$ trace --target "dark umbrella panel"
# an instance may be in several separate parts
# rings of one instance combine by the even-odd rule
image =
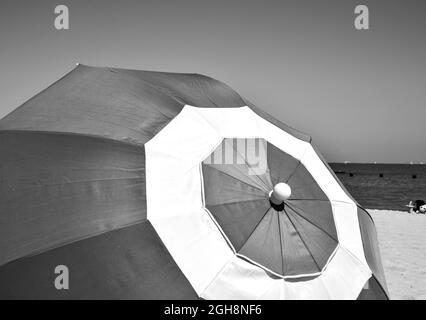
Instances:
[[[322,299],[387,298],[386,288],[373,222],[342,187],[311,144],[311,139],[268,115],[219,81],[197,74],[180,74],[80,66],[0,120],[0,298],[57,299],[263,299]],[[69,273],[69,288],[56,288],[57,266],[65,266]]]

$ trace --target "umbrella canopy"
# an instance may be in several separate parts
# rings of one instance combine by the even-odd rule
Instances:
[[[0,121],[0,298],[44,298],[221,299],[340,299],[387,298],[386,287],[373,221],[344,188],[313,145],[310,137],[289,127],[262,111],[221,82],[199,74],[179,74],[80,66]],[[62,265],[69,268],[69,290],[59,290],[54,286],[55,268]]]
[[[338,246],[338,238],[333,216],[332,203],[318,185],[316,181],[302,163],[263,139],[225,139],[208,160],[203,162],[203,172],[205,205],[218,223],[236,252],[241,256],[254,261],[276,275],[291,278],[319,275]],[[270,195],[272,189],[280,183],[285,183],[291,188],[290,197],[284,201],[271,202]],[[226,161],[220,158],[228,149],[231,153]],[[256,159],[253,164],[248,161]]]

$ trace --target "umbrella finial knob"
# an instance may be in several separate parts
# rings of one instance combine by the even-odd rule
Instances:
[[[281,183],[276,184],[273,189],[270,193],[270,201],[275,204],[280,205],[281,204],[291,196],[291,189],[289,185],[281,182]]]

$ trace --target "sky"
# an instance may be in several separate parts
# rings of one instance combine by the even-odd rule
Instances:
[[[202,73],[224,82],[250,101],[287,124],[311,135],[328,161],[377,162],[391,163],[426,162],[426,2],[401,0],[341,1],[298,0],[288,1],[215,0],[211,1],[134,0],[46,1],[1,0],[0,8],[0,118],[73,69],[77,62],[88,65],[175,72]],[[62,4],[68,6],[70,15],[70,30],[56,30],[54,26],[54,7]],[[354,25],[354,9],[359,3],[369,7],[370,30],[355,30]]]

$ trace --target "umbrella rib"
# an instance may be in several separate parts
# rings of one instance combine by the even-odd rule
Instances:
[[[338,200],[320,199],[312,199],[304,198],[306,199],[298,198],[294,198],[296,199],[291,198],[286,201],[311,201],[328,202],[332,203],[339,202],[339,203],[352,204],[348,202],[343,200]]]
[[[290,201],[317,201],[330,202],[330,200],[326,199],[312,199],[314,198],[310,199],[306,198],[305,199],[299,198],[294,198],[296,199],[291,198],[287,200]]]
[[[245,246],[245,245],[254,232],[260,224],[265,217],[267,213],[268,213],[271,208],[272,207],[268,207],[266,211],[262,216],[259,221],[255,226],[248,236],[247,238],[241,246],[239,250],[238,251]]]
[[[60,136],[73,136],[85,138],[89,138],[103,140],[109,143],[123,144],[123,145],[135,147],[137,148],[144,147],[144,143],[130,142],[132,141],[119,140],[99,135],[96,134],[84,133],[54,131],[32,130],[8,129],[6,130],[0,130],[0,134],[9,134],[13,133],[22,134],[27,134],[31,133],[36,134],[55,135]]]
[[[311,186],[316,184],[317,185],[318,185],[317,182],[313,180],[313,182],[301,185],[295,188],[292,188],[292,190],[297,190]]]
[[[242,203],[253,202],[262,201],[262,202],[266,200],[262,198],[259,199],[243,200],[234,201],[226,203],[222,203],[213,205],[206,205],[206,207],[214,208],[215,207],[228,205]]]
[[[221,170],[211,165],[203,163],[203,165],[208,166],[208,167],[213,169],[227,176],[231,177],[231,178],[240,182],[248,186],[256,189],[262,191],[262,193],[265,193],[265,190],[262,189],[257,186],[253,185],[250,184],[233,176],[232,175]]]
[[[295,225],[287,212],[284,207],[284,212],[285,212],[290,222],[294,228],[300,239],[315,263],[319,271],[321,271],[321,269],[314,257],[312,253],[304,240],[302,236],[297,229]]]
[[[27,190],[37,188],[43,188],[54,187],[64,185],[80,184],[85,183],[90,183],[114,181],[133,180],[142,180],[142,177],[124,177],[122,178],[101,179],[84,180],[80,180],[64,182],[48,184],[34,185],[32,185],[20,188],[15,188],[15,190]]]
[[[282,270],[282,274],[283,276],[285,272],[284,267],[284,251],[282,239],[281,223],[280,220],[280,214],[277,210],[278,224],[279,233],[280,243],[281,254]]]
[[[335,241],[337,241],[337,240],[321,227],[317,225],[302,215],[290,205],[287,202],[287,204],[293,212],[294,212],[300,217],[315,227],[323,232],[328,236]],[[303,211],[300,207],[296,206],[294,207],[296,207],[302,211]]]
[[[297,165],[296,167],[290,175],[286,180],[285,183],[289,183],[288,182],[294,175],[300,166],[301,164],[301,160],[299,160]]]
[[[244,156],[234,148],[234,145],[232,145],[232,148],[236,151],[237,155],[239,155],[242,159],[247,167],[250,169],[250,166]],[[261,185],[263,185],[265,191],[269,191],[269,188],[263,180],[257,175],[252,175],[254,176],[258,179]],[[226,140],[225,143],[228,143]]]

